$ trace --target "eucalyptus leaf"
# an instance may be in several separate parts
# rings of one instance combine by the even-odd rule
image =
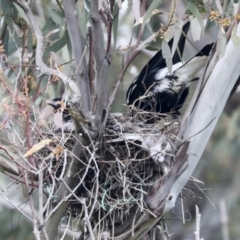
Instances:
[[[64,37],[58,40],[51,45],[50,45],[46,51],[48,53],[52,52],[50,51],[56,52],[63,48],[66,44],[67,43],[66,34]]]
[[[177,50],[179,40],[182,32],[182,28],[177,27],[177,28],[174,29],[173,43],[172,50],[172,56],[174,55],[176,48]]]
[[[226,48],[227,41],[226,38],[226,33],[225,33],[220,30],[219,30],[217,42],[217,45],[216,50],[217,54],[220,58],[224,56]]]
[[[12,2],[11,1],[1,0],[0,3],[1,9],[3,13],[4,11],[4,15],[7,15],[14,16],[12,5]]]
[[[48,40],[51,44],[59,39],[60,39],[60,32],[58,31],[53,31],[55,32],[51,32],[45,36],[49,39]]]
[[[30,23],[26,15],[22,9],[23,8],[20,8],[17,4],[13,3],[18,12],[19,16],[25,20],[27,24],[31,25],[30,24]]]
[[[64,36],[66,32],[66,27],[64,22],[63,26],[61,23],[59,26],[59,35],[60,39]]]
[[[151,36],[153,33],[153,31],[151,26],[148,22],[146,25],[146,26]]]
[[[47,18],[46,24],[43,26],[42,31],[43,35],[45,36],[50,32],[52,32],[55,28],[56,30],[56,25],[52,20],[50,17],[48,20]]]
[[[231,36],[231,40],[232,40],[235,47],[236,47],[240,46],[240,38],[238,37],[237,30],[237,26],[235,25],[232,31]]]
[[[60,25],[62,25],[63,19],[56,11],[49,8],[47,8],[50,16],[51,18],[55,23],[55,24]]]
[[[185,0],[187,9],[192,13],[195,18],[197,18],[200,24],[202,29],[204,29],[202,17],[197,7],[193,2],[194,1],[189,0]]]
[[[171,52],[170,48],[168,44],[164,39],[162,42],[162,54],[164,59],[165,59],[167,67],[170,73],[171,71],[172,73],[172,61]]]
[[[159,51],[159,49],[155,47],[151,46],[146,46],[148,47],[144,48],[150,51]]]
[[[16,33],[12,34],[15,36],[11,37],[10,36],[10,40],[8,46],[8,54],[10,55],[17,51],[20,46],[21,48],[21,41],[17,34]]]
[[[5,16],[5,20],[10,30],[13,32],[14,30],[12,18],[8,17],[10,16]]]
[[[197,18],[192,18],[190,22],[191,22],[190,29],[191,27],[191,33],[194,41],[196,41],[200,40],[201,36],[202,29],[200,23]]]
[[[5,52],[8,56],[9,54],[9,29],[7,28],[3,36],[2,43],[4,47]]]
[[[144,27],[145,25],[151,16],[152,12],[157,8],[163,3],[163,0],[153,0],[151,4],[147,10],[144,16],[142,25],[144,29]]]

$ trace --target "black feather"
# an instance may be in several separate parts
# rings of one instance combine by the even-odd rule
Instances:
[[[211,50],[213,44],[206,45],[202,50],[186,63],[182,64],[181,60],[185,46],[186,36],[190,26],[189,22],[183,26],[182,32],[178,44],[178,51],[177,48],[172,58],[173,68],[173,73],[168,73],[166,62],[162,54],[161,49],[146,65],[130,86],[127,92],[127,105],[133,105],[138,108],[148,111],[163,113],[176,112],[180,109],[185,101],[188,94],[190,82],[199,78],[200,77],[196,75],[204,64],[205,56],[207,56]],[[173,43],[173,38],[168,43],[171,50]],[[200,61],[199,65],[196,60]],[[190,69],[187,69],[188,65]]]

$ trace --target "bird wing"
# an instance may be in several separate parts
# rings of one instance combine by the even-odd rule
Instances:
[[[159,50],[153,57],[145,66],[140,73],[134,80],[128,89],[126,97],[127,97],[127,104],[131,104],[143,94],[147,91],[146,90],[154,84],[156,74],[160,71],[166,71],[167,69],[166,61],[163,57],[162,50]],[[186,39],[186,35],[188,31],[190,26],[190,22],[187,22],[183,27],[181,36],[180,37],[178,44],[178,49],[176,49],[172,59],[173,68],[174,70],[174,65],[179,64],[177,63],[181,62],[181,57],[183,53],[184,48]],[[173,41],[173,37],[168,43],[168,44],[171,50],[172,49]],[[181,56],[178,55],[180,54]]]

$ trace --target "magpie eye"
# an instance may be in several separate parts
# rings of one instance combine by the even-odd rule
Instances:
[[[201,75],[201,71],[204,66],[208,56],[212,48],[213,43],[205,46],[202,50],[186,63],[182,63],[182,56],[184,51],[187,34],[190,26],[190,22],[188,22],[183,26],[181,35],[176,50],[173,55],[172,62],[172,73],[169,72],[166,62],[160,50],[146,65],[130,86],[127,92],[127,104],[132,105],[145,111],[152,111],[162,113],[177,113],[184,103],[188,94],[189,88],[189,84],[193,81],[198,80]],[[173,39],[171,39],[168,44],[171,50],[173,43]],[[148,95],[149,92],[154,92],[152,96]],[[144,101],[142,101],[142,96],[145,96]]]

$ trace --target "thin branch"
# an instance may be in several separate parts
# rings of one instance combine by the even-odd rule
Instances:
[[[35,57],[36,61],[36,64],[39,70],[41,75],[45,74],[48,75],[54,75],[58,77],[63,80],[64,84],[68,85],[73,92],[74,93],[78,96],[80,96],[80,92],[79,89],[73,80],[65,74],[64,73],[54,69],[49,68],[43,61],[44,45],[44,39],[41,31],[28,4],[26,1],[20,0],[15,0],[16,3],[22,8],[29,20],[33,31],[35,35],[37,40],[36,53]]]

